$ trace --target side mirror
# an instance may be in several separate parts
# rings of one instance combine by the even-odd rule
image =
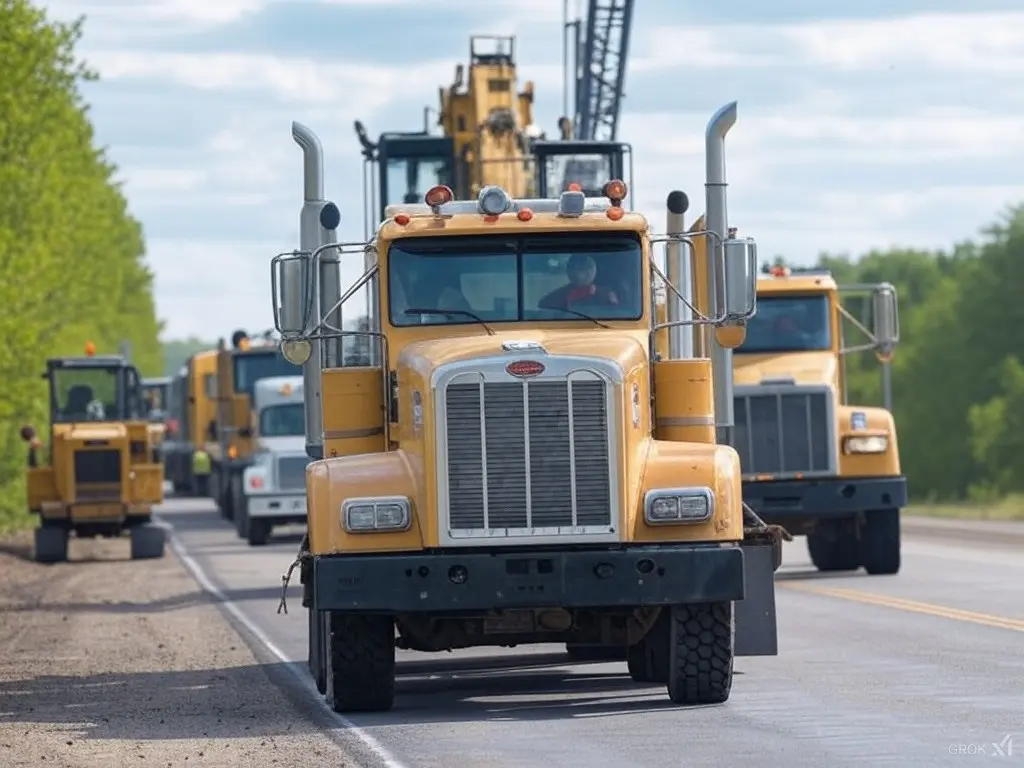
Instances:
[[[275,329],[284,336],[301,336],[309,327],[313,308],[314,286],[312,279],[312,254],[308,252],[294,252],[277,255],[271,262],[271,273],[272,295]]]
[[[33,426],[29,425],[24,425],[21,429],[19,433],[21,439],[27,443],[31,443],[37,434]]]
[[[751,319],[756,311],[757,267],[757,250],[755,241],[751,238],[731,238],[724,241],[723,248],[725,279],[725,322],[735,322]]]
[[[899,338],[898,303],[896,288],[888,283],[881,283],[874,289],[872,310],[873,322],[873,335],[875,339],[875,354],[879,361],[885,363],[891,361]]]

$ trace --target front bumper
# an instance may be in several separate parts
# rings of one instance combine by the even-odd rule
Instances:
[[[305,492],[301,493],[283,493],[253,494],[247,496],[247,513],[250,518],[271,518],[275,519],[299,521],[307,519],[307,498]]]
[[[315,609],[352,612],[406,613],[553,607],[576,608],[626,607],[743,600],[745,595],[743,550],[738,546],[700,545],[635,546],[611,550],[530,551],[351,555],[323,555],[312,559]],[[465,580],[451,578],[464,572]]]
[[[829,518],[850,517],[864,511],[905,507],[907,500],[907,488],[905,476],[874,478],[830,478],[818,480],[748,481],[742,483],[743,500],[768,524],[783,524],[797,518]]]

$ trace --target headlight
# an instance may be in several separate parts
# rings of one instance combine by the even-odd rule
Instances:
[[[400,497],[372,497],[370,498],[357,498],[346,500],[342,506],[342,516],[344,528],[348,533],[399,531],[407,530],[411,524],[411,506],[408,498]]]
[[[264,472],[257,468],[249,468],[243,474],[243,481],[245,489],[251,492],[256,491],[260,491],[266,488],[268,484]]]
[[[644,517],[646,522],[651,525],[677,524],[706,522],[712,517],[714,510],[714,494],[710,488],[674,488],[651,490],[644,496]]]
[[[849,454],[876,454],[883,453],[887,450],[889,441],[888,436],[852,436],[844,438],[844,453]]]

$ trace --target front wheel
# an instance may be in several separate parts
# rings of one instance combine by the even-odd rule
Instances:
[[[861,536],[861,561],[868,575],[891,575],[899,572],[901,565],[901,546],[900,513],[898,509],[866,511]]]
[[[346,614],[338,612],[330,612],[326,623],[328,631],[326,642],[327,669],[326,674],[326,695],[328,703],[335,712],[379,712],[392,710],[395,694],[395,655],[394,620],[391,616]]]
[[[667,687],[669,699],[675,703],[689,705],[723,703],[728,700],[731,691],[734,659],[734,628],[733,605],[730,601],[717,603],[676,605],[671,608],[669,646],[669,673]]]

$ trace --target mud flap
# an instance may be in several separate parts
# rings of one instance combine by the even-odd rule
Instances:
[[[743,545],[744,561],[745,598],[735,603],[734,609],[735,625],[734,656],[778,656],[778,640],[776,614],[774,573],[776,554],[770,542]]]

